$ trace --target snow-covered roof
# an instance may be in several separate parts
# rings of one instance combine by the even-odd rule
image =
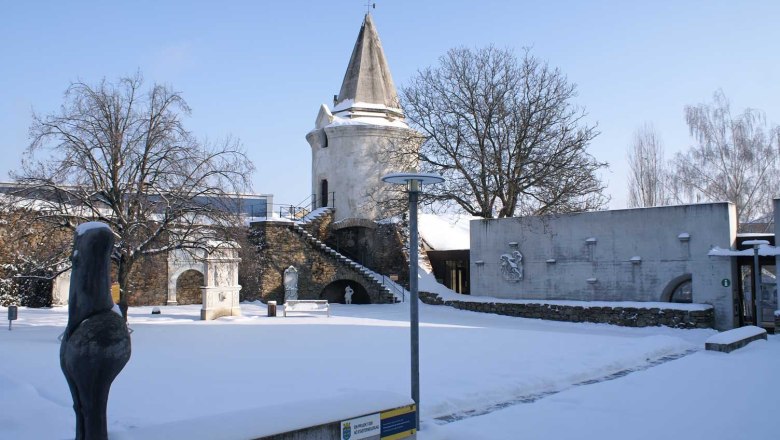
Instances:
[[[725,249],[715,246],[708,252],[708,256],[726,257],[743,256],[754,256],[754,250],[752,249],[739,250]],[[780,255],[780,248],[766,244],[759,244],[759,256],[776,256]]]
[[[421,214],[418,219],[419,231],[421,238],[434,250],[461,250],[470,249],[470,233],[469,222],[476,217],[448,214],[441,215],[431,214]]]

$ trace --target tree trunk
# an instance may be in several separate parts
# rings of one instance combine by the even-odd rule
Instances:
[[[124,256],[118,261],[118,282],[120,290],[119,301],[119,307],[126,322],[127,319],[129,286],[129,275],[132,267],[132,263],[128,262]]]

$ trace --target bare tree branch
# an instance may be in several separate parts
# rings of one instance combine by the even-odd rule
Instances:
[[[696,144],[687,151],[676,155],[673,162],[674,170],[673,186],[675,199],[680,202],[717,201],[730,201],[736,205],[739,224],[766,218],[771,211],[772,197],[777,195],[780,187],[780,126],[767,127],[765,115],[760,111],[748,108],[738,115],[732,115],[730,103],[722,91],[718,91],[713,95],[713,103],[685,107],[686,121]]]
[[[670,204],[672,198],[669,180],[669,173],[664,157],[664,149],[659,134],[651,124],[646,124],[635,132],[633,140],[629,147],[628,154],[628,161],[630,170],[629,179],[629,196],[628,203],[629,207],[650,207]]]
[[[459,207],[468,214],[488,218],[588,210],[602,208],[608,199],[603,195],[604,184],[596,177],[597,171],[607,166],[586,152],[587,147],[597,134],[595,127],[584,124],[585,111],[571,104],[577,89],[561,72],[534,58],[527,50],[519,61],[511,51],[491,47],[475,50],[461,48],[453,49],[440,59],[437,67],[421,70],[402,91],[402,102],[405,114],[412,126],[423,135],[420,149],[395,149],[418,157],[421,171],[439,173],[447,179],[446,183],[426,190],[427,202]]]
[[[128,292],[128,275],[139,258],[176,249],[194,249],[209,250],[221,240],[227,240],[239,220],[235,207],[230,205],[233,196],[248,190],[253,166],[236,140],[229,138],[219,143],[200,142],[183,126],[182,117],[191,111],[180,94],[165,86],[155,85],[146,93],[142,92],[143,81],[140,74],[111,83],[104,80],[95,86],[79,82],[70,84],[60,111],[46,116],[34,115],[30,133],[32,141],[26,153],[21,170],[13,176],[21,185],[28,200],[34,200],[40,218],[58,227],[73,228],[83,221],[98,220],[107,223],[118,236],[114,256],[117,264],[120,289],[120,307],[126,313]]]

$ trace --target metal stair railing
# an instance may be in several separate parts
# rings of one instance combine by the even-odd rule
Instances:
[[[332,256],[346,266],[350,267],[361,275],[365,279],[371,283],[379,287],[380,291],[385,294],[390,295],[391,302],[396,302],[396,295],[387,285],[384,281],[384,275],[380,275],[375,273],[369,269],[331,248],[311,234],[301,226],[297,224],[293,224],[291,228],[304,238],[308,240],[318,247],[323,252]],[[382,277],[382,281],[377,277]],[[402,299],[406,296],[402,294]]]

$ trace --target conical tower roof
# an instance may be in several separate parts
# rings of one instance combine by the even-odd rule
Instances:
[[[362,112],[370,111],[396,117],[402,116],[399,107],[397,92],[374,24],[370,14],[366,14],[355,44],[340,90],[335,102],[334,114],[349,111],[354,114],[355,111]]]

